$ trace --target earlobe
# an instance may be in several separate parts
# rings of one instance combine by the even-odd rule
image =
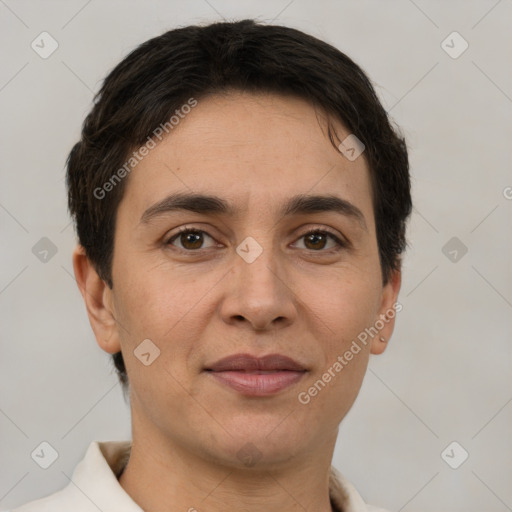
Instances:
[[[382,354],[387,347],[388,342],[392,335],[394,328],[396,315],[402,308],[398,301],[398,296],[401,285],[401,270],[396,270],[391,273],[389,280],[383,288],[381,300],[377,318],[375,320],[375,327],[378,331],[377,335],[373,337],[370,352],[373,354]]]
[[[114,314],[112,302],[112,293],[109,287],[99,276],[93,265],[85,253],[84,249],[81,245],[77,245],[73,252],[73,265],[76,281],[85,303],[89,320],[98,344],[102,350],[112,354],[121,351],[116,320]]]

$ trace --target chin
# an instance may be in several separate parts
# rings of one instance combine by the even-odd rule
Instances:
[[[252,468],[269,469],[273,467],[286,464],[297,455],[299,446],[303,451],[307,445],[308,432],[297,429],[298,425],[294,422],[287,424],[282,415],[277,418],[273,416],[271,421],[255,418],[245,417],[244,421],[221,423],[225,428],[215,436],[215,446],[209,445],[211,455],[222,458],[222,465],[234,465],[240,468]]]

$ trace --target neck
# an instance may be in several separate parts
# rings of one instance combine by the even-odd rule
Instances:
[[[240,464],[230,465],[224,461],[209,460],[170,441],[159,442],[158,436],[136,436],[134,431],[132,447],[128,463],[119,479],[120,485],[145,512],[201,511],[218,512],[228,510],[243,510],[249,512],[287,512],[309,510],[320,512],[332,512],[329,494],[329,481],[331,458],[310,454],[302,460],[295,458],[289,465],[240,468]],[[323,451],[316,449],[316,454]]]

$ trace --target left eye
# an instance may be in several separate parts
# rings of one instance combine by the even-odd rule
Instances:
[[[203,249],[202,244],[203,245],[205,236],[213,241],[213,238],[204,231],[190,228],[186,228],[176,234],[169,239],[165,244],[172,245],[175,240],[179,240],[181,247],[178,248],[188,251]],[[328,239],[334,242],[334,247],[343,248],[345,245],[336,235],[324,230],[313,230],[301,235],[300,239],[305,239],[305,248],[314,251],[325,249]],[[332,249],[333,247],[327,247],[327,249]]]
[[[322,249],[326,248],[327,241],[329,238],[335,243],[334,247],[342,248],[346,245],[338,239],[335,235],[327,231],[323,230],[314,230],[302,235],[299,239],[305,238],[305,245],[309,244],[313,247],[305,247],[308,249],[315,250]],[[334,248],[331,247],[327,249]]]

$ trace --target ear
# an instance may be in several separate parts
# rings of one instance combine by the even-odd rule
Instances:
[[[104,281],[99,276],[90,260],[86,255],[83,247],[79,245],[73,250],[73,264],[76,281],[85,303],[90,323],[98,344],[102,350],[112,354],[121,350],[116,319],[114,313],[112,291]]]
[[[379,354],[383,353],[394,330],[395,320],[396,315],[402,308],[402,304],[397,304],[399,291],[401,284],[401,270],[396,270],[392,272],[387,284],[383,287],[380,307],[374,325],[379,328],[379,332],[373,337],[370,352],[373,354]],[[385,341],[381,341],[382,337]]]

